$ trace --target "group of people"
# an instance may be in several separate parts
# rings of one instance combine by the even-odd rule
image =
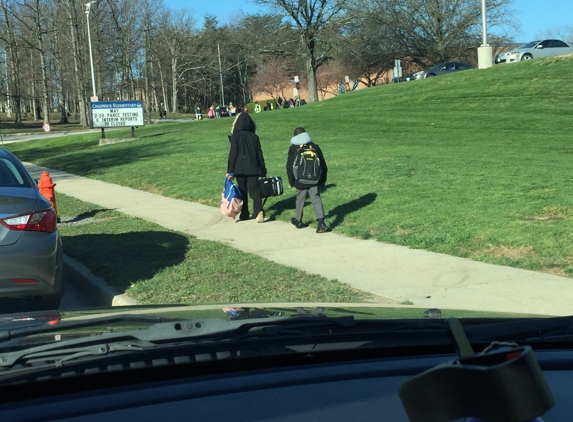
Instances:
[[[322,152],[319,146],[313,142],[310,136],[303,127],[297,127],[290,141],[286,166],[289,185],[296,188],[296,213],[290,222],[298,229],[309,226],[303,222],[303,210],[306,198],[309,197],[314,210],[317,223],[316,233],[325,233],[328,229],[325,220],[325,215],[320,190],[325,186],[328,169]],[[259,137],[256,133],[256,126],[250,115],[246,112],[241,112],[235,118],[232,127],[230,139],[230,149],[227,167],[227,178],[231,180],[236,179],[239,188],[243,197],[243,206],[238,220],[246,220],[250,219],[249,206],[249,194],[253,202],[253,215],[258,223],[264,222],[264,213],[261,195],[259,191],[259,178],[268,175]],[[318,157],[321,166],[320,179],[311,182],[297,178],[293,168],[299,150],[304,147],[308,147],[314,151]]]
[[[306,100],[302,99],[299,97],[295,100],[292,98],[288,99],[280,97],[276,100],[277,106],[277,108],[287,108],[301,106],[306,104]]]
[[[228,107],[222,110],[220,105],[216,104],[210,106],[207,114],[209,119],[224,117],[229,116],[236,116],[237,112],[237,108],[230,102]],[[196,120],[202,120],[202,108],[200,104],[196,102],[195,107]]]

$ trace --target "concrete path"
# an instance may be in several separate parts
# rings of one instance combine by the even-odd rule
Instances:
[[[352,239],[334,232],[318,234],[311,228],[297,230],[289,223],[274,221],[259,224],[252,220],[234,224],[230,218],[222,216],[217,208],[170,198],[48,169],[56,185],[56,191],[94,204],[153,222],[166,228],[209,240],[217,241],[281,264],[290,266],[349,284],[359,289],[387,298],[396,303],[410,300],[416,307],[524,313],[547,315],[573,315],[573,279],[535,272],[482,263],[466,259],[367,240]],[[29,170],[36,179],[44,169],[27,163]]]

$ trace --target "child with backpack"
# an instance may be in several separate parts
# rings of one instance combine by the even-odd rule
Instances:
[[[317,222],[317,233],[325,233],[328,229],[324,221],[325,215],[320,190],[326,183],[328,169],[321,150],[317,144],[313,143],[309,134],[301,127],[294,129],[294,135],[290,142],[286,167],[289,183],[291,187],[296,187],[296,217],[291,219],[292,224],[298,229],[303,228],[309,225],[302,222],[304,204],[307,196],[308,196],[314,209]]]

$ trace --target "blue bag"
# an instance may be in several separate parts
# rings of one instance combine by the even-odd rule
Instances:
[[[220,208],[223,215],[228,216],[234,219],[241,211],[243,203],[243,198],[240,190],[237,185],[227,178],[225,178],[225,184],[221,199]]]

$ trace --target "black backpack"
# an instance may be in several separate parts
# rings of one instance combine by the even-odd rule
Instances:
[[[297,150],[293,164],[293,173],[295,180],[302,184],[315,185],[320,181],[322,174],[321,162],[317,151],[312,144],[306,144],[304,145],[300,145]]]

